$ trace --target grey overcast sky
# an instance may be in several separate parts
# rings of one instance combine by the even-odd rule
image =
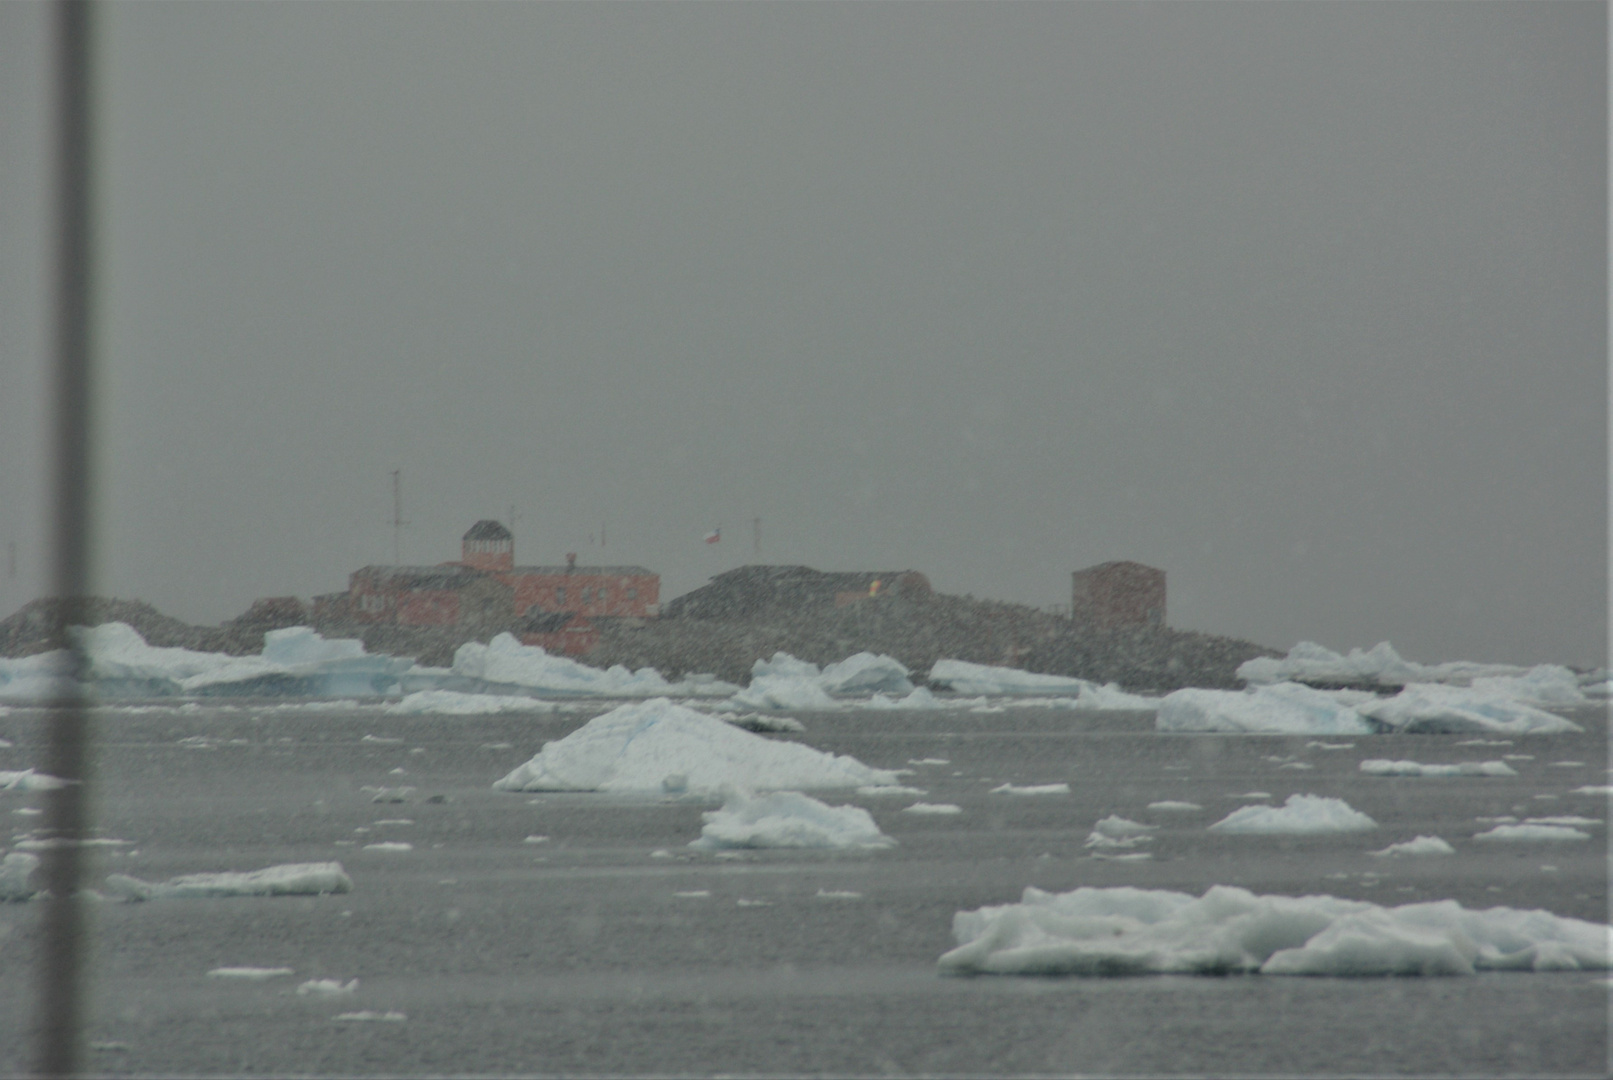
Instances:
[[[663,574],[663,600],[746,561],[926,571],[937,588],[1046,606],[1066,601],[1071,569],[1128,558],[1168,571],[1170,623],[1285,647],[1306,638],[1340,649],[1388,639],[1411,658],[1604,663],[1607,646],[1607,11],[1601,3],[365,4],[243,2],[110,5],[100,37],[101,356],[98,590],[206,623],[232,617],[257,596],[338,591],[356,567],[392,559],[390,470],[403,470],[405,563],[452,560],[469,524],[516,510],[517,561],[639,563]],[[45,591],[46,11],[11,1],[0,12],[0,544],[15,543],[16,566],[0,565],[0,615]]]

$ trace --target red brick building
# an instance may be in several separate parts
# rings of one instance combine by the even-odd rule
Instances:
[[[1165,624],[1166,611],[1166,571],[1129,561],[1112,561],[1072,573],[1072,620],[1107,629]]]

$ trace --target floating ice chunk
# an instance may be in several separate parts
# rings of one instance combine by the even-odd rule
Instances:
[[[466,693],[447,690],[423,690],[409,694],[397,702],[387,705],[384,711],[389,714],[400,715],[434,714],[439,715],[481,715],[520,712],[554,712],[555,704],[530,697]]]
[[[1159,705],[1155,728],[1160,731],[1348,735],[1371,734],[1377,729],[1354,709],[1339,702],[1332,695],[1293,682],[1258,687],[1242,692],[1186,688],[1164,696]]]
[[[1019,796],[1032,796],[1070,794],[1069,784],[1063,782],[1038,785],[1027,785],[1023,786],[1005,783],[990,790],[994,794],[998,793]]]
[[[951,763],[949,759],[931,758],[922,758],[920,759],[909,759],[908,764],[913,765],[936,766],[947,765]]]
[[[37,773],[31,768],[19,771],[0,771],[0,790],[15,790],[27,792],[35,792],[53,790],[65,786],[65,781],[47,774]]]
[[[1393,844],[1383,849],[1368,853],[1374,856],[1387,857],[1445,855],[1453,855],[1457,852],[1449,843],[1436,836],[1424,836],[1420,835],[1412,840]]]
[[[922,796],[928,793],[925,789],[902,785],[888,785],[886,786],[861,786],[856,789],[858,794],[864,796],[890,797],[897,796]]]
[[[1143,824],[1115,815],[1111,815],[1096,823],[1083,845],[1089,848],[1129,848],[1152,839],[1151,834],[1158,827]]]
[[[923,815],[953,815],[962,813],[962,808],[955,804],[918,802],[904,808],[902,812]]]
[[[908,694],[915,688],[909,679],[910,671],[898,661],[888,655],[878,655],[864,651],[824,668],[819,678],[820,686],[831,694],[852,695],[880,692],[900,694]]]
[[[1600,819],[1592,819],[1577,815],[1556,815],[1545,817],[1531,817],[1524,820],[1526,824],[1560,825],[1565,826],[1590,826],[1603,824]]]
[[[486,646],[472,641],[458,647],[449,675],[472,684],[533,692],[549,696],[621,697],[686,696],[727,696],[739,688],[707,676],[691,676],[677,684],[667,682],[656,669],[646,667],[634,672],[620,665],[601,670],[561,656],[552,656],[539,646],[524,646],[512,634],[500,633]]]
[[[1326,750],[1340,750],[1351,749],[1355,747],[1355,743],[1330,743],[1314,740],[1307,743],[1305,747]]]
[[[1223,833],[1305,835],[1369,830],[1378,827],[1371,817],[1352,808],[1343,799],[1302,794],[1292,794],[1281,809],[1268,806],[1247,806],[1239,808],[1220,821],[1209,826],[1209,830]]]
[[[860,892],[849,890],[826,890],[821,888],[816,891],[815,897],[823,899],[861,899],[864,895]]]
[[[385,841],[365,844],[362,850],[380,852],[408,852],[413,850],[412,843],[397,841]]]
[[[205,975],[210,978],[223,979],[238,981],[261,982],[294,974],[294,969],[284,967],[274,968],[240,966],[236,967],[221,967],[209,970]]]
[[[1172,800],[1161,800],[1148,804],[1147,809],[1157,811],[1178,812],[1199,811],[1203,808],[1198,804],[1186,801]]]
[[[780,791],[758,797],[740,793],[729,796],[721,809],[704,813],[703,835],[689,846],[704,850],[748,848],[878,849],[893,846],[895,841],[881,832],[867,811],[855,806],[832,807],[796,791]]]
[[[1388,642],[1382,642],[1366,651],[1356,648],[1343,655],[1312,642],[1300,642],[1283,658],[1254,658],[1237,668],[1237,677],[1251,684],[1268,684],[1291,680],[1338,683],[1376,684],[1393,686],[1416,682],[1431,682],[1466,684],[1480,678],[1529,677],[1540,668],[1529,671],[1516,665],[1474,663],[1461,661],[1435,665],[1425,665],[1404,660]],[[1542,683],[1555,681],[1556,675],[1536,676]]]
[[[26,901],[35,895],[37,891],[30,883],[31,876],[39,865],[40,859],[33,854],[13,851],[0,860],[0,902],[13,902]]]
[[[752,665],[751,674],[752,678],[777,677],[804,678],[815,680],[822,674],[819,668],[815,663],[801,660],[786,652],[778,651],[768,660],[757,659]]]
[[[840,706],[820,684],[817,677],[781,674],[754,677],[748,687],[736,693],[730,700],[736,707],[748,709],[833,710]]]
[[[1413,683],[1394,697],[1359,706],[1357,712],[1388,730],[1411,733],[1497,733],[1512,734],[1577,732],[1583,730],[1578,724],[1519,701],[1505,694],[1474,687],[1460,687]]]
[[[707,889],[694,890],[674,891],[673,896],[680,898],[707,898],[711,896],[711,891]]]
[[[305,981],[296,988],[296,994],[300,996],[313,996],[324,997],[353,994],[359,988],[359,981],[356,977],[345,984],[338,979],[325,978]]]
[[[1217,885],[1196,899],[1187,893],[1129,888],[1082,888],[1058,895],[1027,887],[1022,902],[956,913],[952,930],[959,945],[939,959],[941,972],[959,974],[1089,975],[1257,973],[1271,975],[1460,975],[1482,970],[1604,970],[1613,965],[1613,928],[1535,911],[1498,908],[1473,912],[1450,900],[1389,908],[1327,896],[1260,896],[1240,888]]]
[[[1584,785],[1573,789],[1568,793],[1582,795],[1595,795],[1606,796],[1613,795],[1613,785]]]
[[[1368,759],[1360,762],[1358,767],[1361,772],[1378,776],[1427,777],[1481,776],[1492,777],[1509,777],[1518,775],[1516,771],[1502,761],[1468,762],[1453,764],[1424,764],[1409,760]]]
[[[1553,842],[1590,840],[1590,835],[1577,829],[1565,826],[1542,824],[1522,824],[1510,825],[1498,825],[1486,832],[1475,835],[1474,840],[1489,841],[1530,842],[1540,841]]]
[[[351,892],[352,882],[338,862],[286,864],[246,873],[227,872],[184,875],[161,883],[150,883],[127,875],[115,874],[108,877],[106,884],[109,891],[125,900],[144,900],[178,898],[209,898],[239,896],[317,895]]]
[[[619,707],[593,719],[563,739],[547,743],[538,754],[494,784],[495,789],[513,791],[558,790],[661,793],[663,779],[672,774],[684,775],[689,795],[712,795],[731,785],[753,789],[810,789],[892,785],[900,779],[895,772],[873,769],[848,756],[835,756],[795,743],[772,740],[737,729],[730,724],[663,698]]]
[[[882,693],[875,693],[865,702],[858,703],[861,707],[872,709],[933,709],[949,707],[953,703],[936,697],[928,688],[920,686],[900,698],[891,698]]]
[[[400,804],[406,802],[416,789],[411,786],[385,787],[366,786],[360,789],[362,793],[370,795],[372,803]]]
[[[1084,707],[1100,709],[1125,709],[1148,710],[1157,706],[1159,700],[1126,693],[1113,683],[1102,686],[1078,678],[1031,673],[1018,669],[970,663],[944,658],[933,665],[928,677],[932,685],[946,687],[958,694],[1003,696],[1026,695],[1048,695],[1073,697]]]
[[[407,1015],[400,1011],[390,1010],[386,1011],[364,1010],[339,1014],[332,1018],[334,1022],[376,1022],[401,1023],[407,1021]]]

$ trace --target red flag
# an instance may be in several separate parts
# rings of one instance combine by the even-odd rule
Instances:
[[[706,543],[711,544],[716,543],[720,541],[720,527],[705,535],[704,539]]]

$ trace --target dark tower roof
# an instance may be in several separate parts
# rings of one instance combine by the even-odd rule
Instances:
[[[513,535],[508,528],[496,520],[484,519],[475,523],[462,538],[465,541],[486,541],[513,540]]]

